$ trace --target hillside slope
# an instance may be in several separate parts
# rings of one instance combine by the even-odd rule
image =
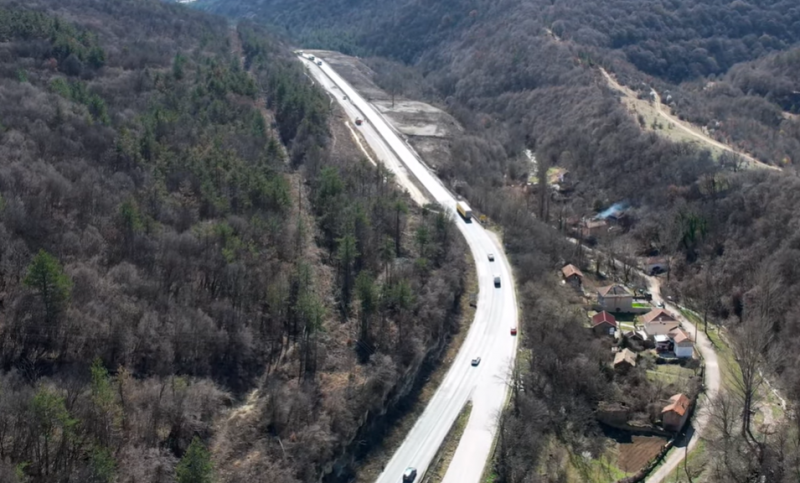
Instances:
[[[333,143],[328,99],[307,80],[287,49],[260,29],[244,25],[232,31],[226,20],[153,0],[0,2],[0,440],[0,482],[135,482],[198,481],[315,482],[351,455],[352,440],[368,438],[384,416],[415,388],[425,363],[435,363],[458,322],[465,267],[463,242],[454,236],[452,222],[436,210],[418,210],[377,170],[347,146],[347,135]]]
[[[793,356],[800,346],[797,258],[800,221],[795,200],[800,188],[794,165],[800,157],[800,132],[795,95],[798,5],[784,0],[751,2],[695,1],[521,1],[373,2],[349,1],[327,2],[268,0],[257,2],[204,0],[200,5],[233,15],[246,15],[283,28],[286,34],[305,47],[338,49],[361,56],[386,56],[406,65],[367,59],[385,88],[400,84],[399,92],[420,93],[456,117],[467,132],[450,140],[452,161],[438,170],[454,190],[468,197],[474,207],[505,227],[507,247],[521,273],[538,274],[559,262],[527,253],[531,245],[546,240],[556,246],[555,235],[540,231],[541,239],[530,236],[531,214],[562,229],[582,217],[590,218],[620,200],[629,204],[630,225],[617,227],[601,243],[632,256],[670,255],[674,262],[666,292],[729,330],[742,363],[775,372],[790,401],[800,401],[800,377]],[[542,337],[525,338],[526,348],[549,357],[522,369],[525,387],[536,387],[544,397],[527,391],[508,418],[508,445],[497,456],[504,481],[525,481],[546,467],[555,482],[564,477],[559,461],[536,460],[548,450],[550,430],[572,443],[567,454],[597,453],[589,416],[604,388],[552,385],[552,374],[562,374],[561,361],[596,361],[593,355],[570,353],[581,341],[578,320],[569,320],[560,340],[543,342],[554,331],[542,330]],[[798,468],[796,431],[784,424],[764,441],[751,435],[749,405],[739,380],[719,407],[726,425],[710,436],[708,476],[713,481],[791,481]],[[602,76],[600,65],[645,99],[654,88],[677,116],[692,122],[714,139],[769,164],[780,166],[784,172],[742,172],[742,163],[733,156],[715,156],[687,143],[675,143],[646,129],[642,120],[629,114]],[[535,309],[556,322],[570,318],[551,316],[554,294],[523,291],[527,328],[536,329]],[[568,170],[573,181],[569,193],[552,193],[546,185],[526,186],[531,174],[545,174],[552,166]],[[548,412],[550,400],[578,402],[560,405],[571,413]],[[589,367],[577,367],[575,380],[593,381]],[[520,155],[526,148],[535,153],[536,168]],[[561,255],[558,248],[542,248],[546,254]]]

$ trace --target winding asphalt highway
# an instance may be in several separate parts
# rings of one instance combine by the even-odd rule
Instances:
[[[510,374],[516,351],[516,337],[510,336],[510,327],[517,327],[518,313],[512,271],[497,237],[492,236],[477,222],[469,223],[460,218],[455,209],[456,199],[424,165],[414,151],[378,110],[365,100],[321,58],[321,66],[308,59],[308,54],[300,54],[299,58],[306,65],[308,73],[342,106],[350,119],[363,118],[364,122],[358,128],[380,161],[395,173],[397,182],[404,186],[418,203],[422,201],[418,194],[443,206],[452,216],[468,244],[476,264],[479,292],[475,318],[451,368],[425,410],[377,479],[377,483],[399,483],[406,467],[415,467],[418,471],[417,482],[422,481],[425,473],[458,415],[468,400],[473,401],[469,420],[444,479],[444,483],[478,483],[491,450],[499,417],[505,402]],[[471,359],[481,356],[482,362],[476,367],[471,366]],[[500,288],[494,286],[494,276],[500,276]],[[495,262],[489,262],[488,254],[495,254]]]

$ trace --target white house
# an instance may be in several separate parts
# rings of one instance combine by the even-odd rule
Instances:
[[[693,355],[693,343],[687,334],[681,329],[674,329],[669,335],[673,345],[673,350],[677,358],[691,358]]]

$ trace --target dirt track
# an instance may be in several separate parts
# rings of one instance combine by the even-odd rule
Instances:
[[[780,170],[780,168],[766,164],[749,155],[730,146],[720,142],[706,135],[696,127],[682,121],[677,118],[667,111],[662,108],[660,95],[653,89],[650,90],[654,98],[652,105],[653,112],[669,124],[674,126],[684,134],[709,147],[735,154],[746,160],[749,167],[753,167]],[[629,88],[620,84],[604,69],[600,67],[600,70],[610,87],[624,94],[629,102],[637,106],[637,109],[642,108],[650,107],[651,105],[648,101],[639,100],[635,92]]]

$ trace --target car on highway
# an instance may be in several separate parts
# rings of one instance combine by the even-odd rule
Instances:
[[[413,483],[416,478],[417,474],[417,472],[416,468],[410,467],[404,471],[402,479],[402,483]]]
[[[499,288],[501,285],[501,283],[500,276],[496,274],[494,277],[494,285]]]
[[[322,61],[319,61],[319,59],[316,63],[318,66],[322,66]]]
[[[663,308],[661,309],[665,308],[665,303],[662,301],[656,304],[658,308]]]
[[[479,365],[481,361],[481,357],[477,357],[473,359],[472,358],[471,365],[473,366],[477,366]]]
[[[493,253],[489,253],[488,255],[488,259],[490,262],[494,262],[495,258]]]
[[[512,336],[516,336],[517,334],[517,328],[515,327],[511,327],[510,332],[510,333]]]
[[[357,126],[361,126],[363,122],[363,120],[359,118],[358,117],[355,121],[355,123]]]

